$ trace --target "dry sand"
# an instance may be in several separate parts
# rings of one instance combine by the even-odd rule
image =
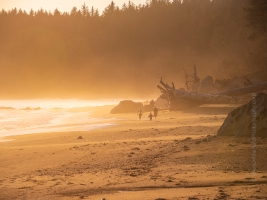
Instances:
[[[226,117],[226,113],[210,108],[205,115],[204,109],[198,110],[199,114],[178,112],[160,111],[157,120],[149,121],[146,117],[139,121],[137,114],[120,114],[114,115],[108,114],[112,107],[105,106],[93,108],[94,117],[111,118],[118,118],[111,121],[117,124],[111,127],[85,132],[71,132],[35,134],[9,137],[12,141],[0,143],[0,199],[47,199],[51,200],[78,199],[135,200],[214,199],[267,199],[267,139],[257,137],[256,157],[252,156],[252,138],[216,137],[216,133]],[[84,139],[77,139],[80,135]],[[256,167],[255,172],[252,166]]]

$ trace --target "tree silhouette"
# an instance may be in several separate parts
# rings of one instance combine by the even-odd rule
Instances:
[[[119,10],[119,9],[116,5],[115,7],[115,3],[113,1],[104,9],[103,14],[105,16],[112,15],[113,13],[114,12]]]
[[[2,93],[18,95],[24,95],[27,88],[31,88],[29,94],[33,95],[41,93],[59,95],[59,90],[63,94],[98,94],[115,95],[129,93],[154,93],[158,91],[155,85],[159,77],[163,76],[174,81],[176,85],[183,84],[183,67],[191,70],[195,63],[199,68],[200,79],[209,74],[222,78],[228,78],[229,74],[234,75],[239,75],[240,71],[250,72],[264,69],[266,65],[266,23],[265,0],[234,0],[230,1],[222,0],[152,0],[142,5],[136,5],[130,1],[119,9],[112,0],[101,15],[93,6],[90,10],[85,3],[79,8],[73,7],[69,13],[60,11],[56,9],[51,13],[41,9],[27,13],[21,10],[14,8],[8,11],[2,10],[0,14],[0,76]],[[251,28],[247,26],[248,22],[254,29],[258,36],[253,42],[246,39],[251,32]]]
[[[82,16],[85,17],[89,16],[90,15],[89,11],[88,6],[85,5],[85,2],[82,6],[81,11]]]
[[[57,9],[55,9],[53,15],[56,17],[60,16],[61,14],[59,10]]]

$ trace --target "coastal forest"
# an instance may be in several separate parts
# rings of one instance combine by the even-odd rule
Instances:
[[[258,71],[266,70],[267,58],[267,2],[263,0],[150,0],[146,4],[136,5],[130,1],[121,7],[117,7],[113,0],[101,14],[96,8],[84,4],[67,12],[61,12],[60,10],[48,11],[41,9],[34,11],[26,12],[18,8],[0,11],[0,98],[29,98],[58,97],[63,98],[76,97],[83,98],[138,97],[160,93],[156,86],[160,77],[173,82],[179,87],[184,87],[184,69],[193,71],[193,66],[197,67],[200,78],[210,75],[219,79],[231,78]]]

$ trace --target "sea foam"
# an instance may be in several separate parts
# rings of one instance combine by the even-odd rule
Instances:
[[[87,131],[91,130],[111,126],[115,123],[111,123],[109,119],[92,118],[90,108],[85,110],[81,109],[80,111],[72,112],[71,109],[76,108],[88,107],[93,106],[99,106],[117,104],[119,100],[109,100],[95,101],[71,99],[32,99],[28,100],[0,100],[0,106],[4,108],[5,107],[12,108],[14,109],[0,109],[0,137],[15,135],[39,133],[50,132],[82,131]]]

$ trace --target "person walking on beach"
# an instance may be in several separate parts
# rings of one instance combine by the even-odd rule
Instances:
[[[150,119],[151,122],[153,116],[151,112],[150,113],[148,116]]]
[[[155,119],[156,119],[158,112],[158,108],[155,106],[153,110]]]
[[[139,120],[141,120],[142,114],[143,114],[141,109],[141,107],[138,111],[137,115],[139,116]]]

